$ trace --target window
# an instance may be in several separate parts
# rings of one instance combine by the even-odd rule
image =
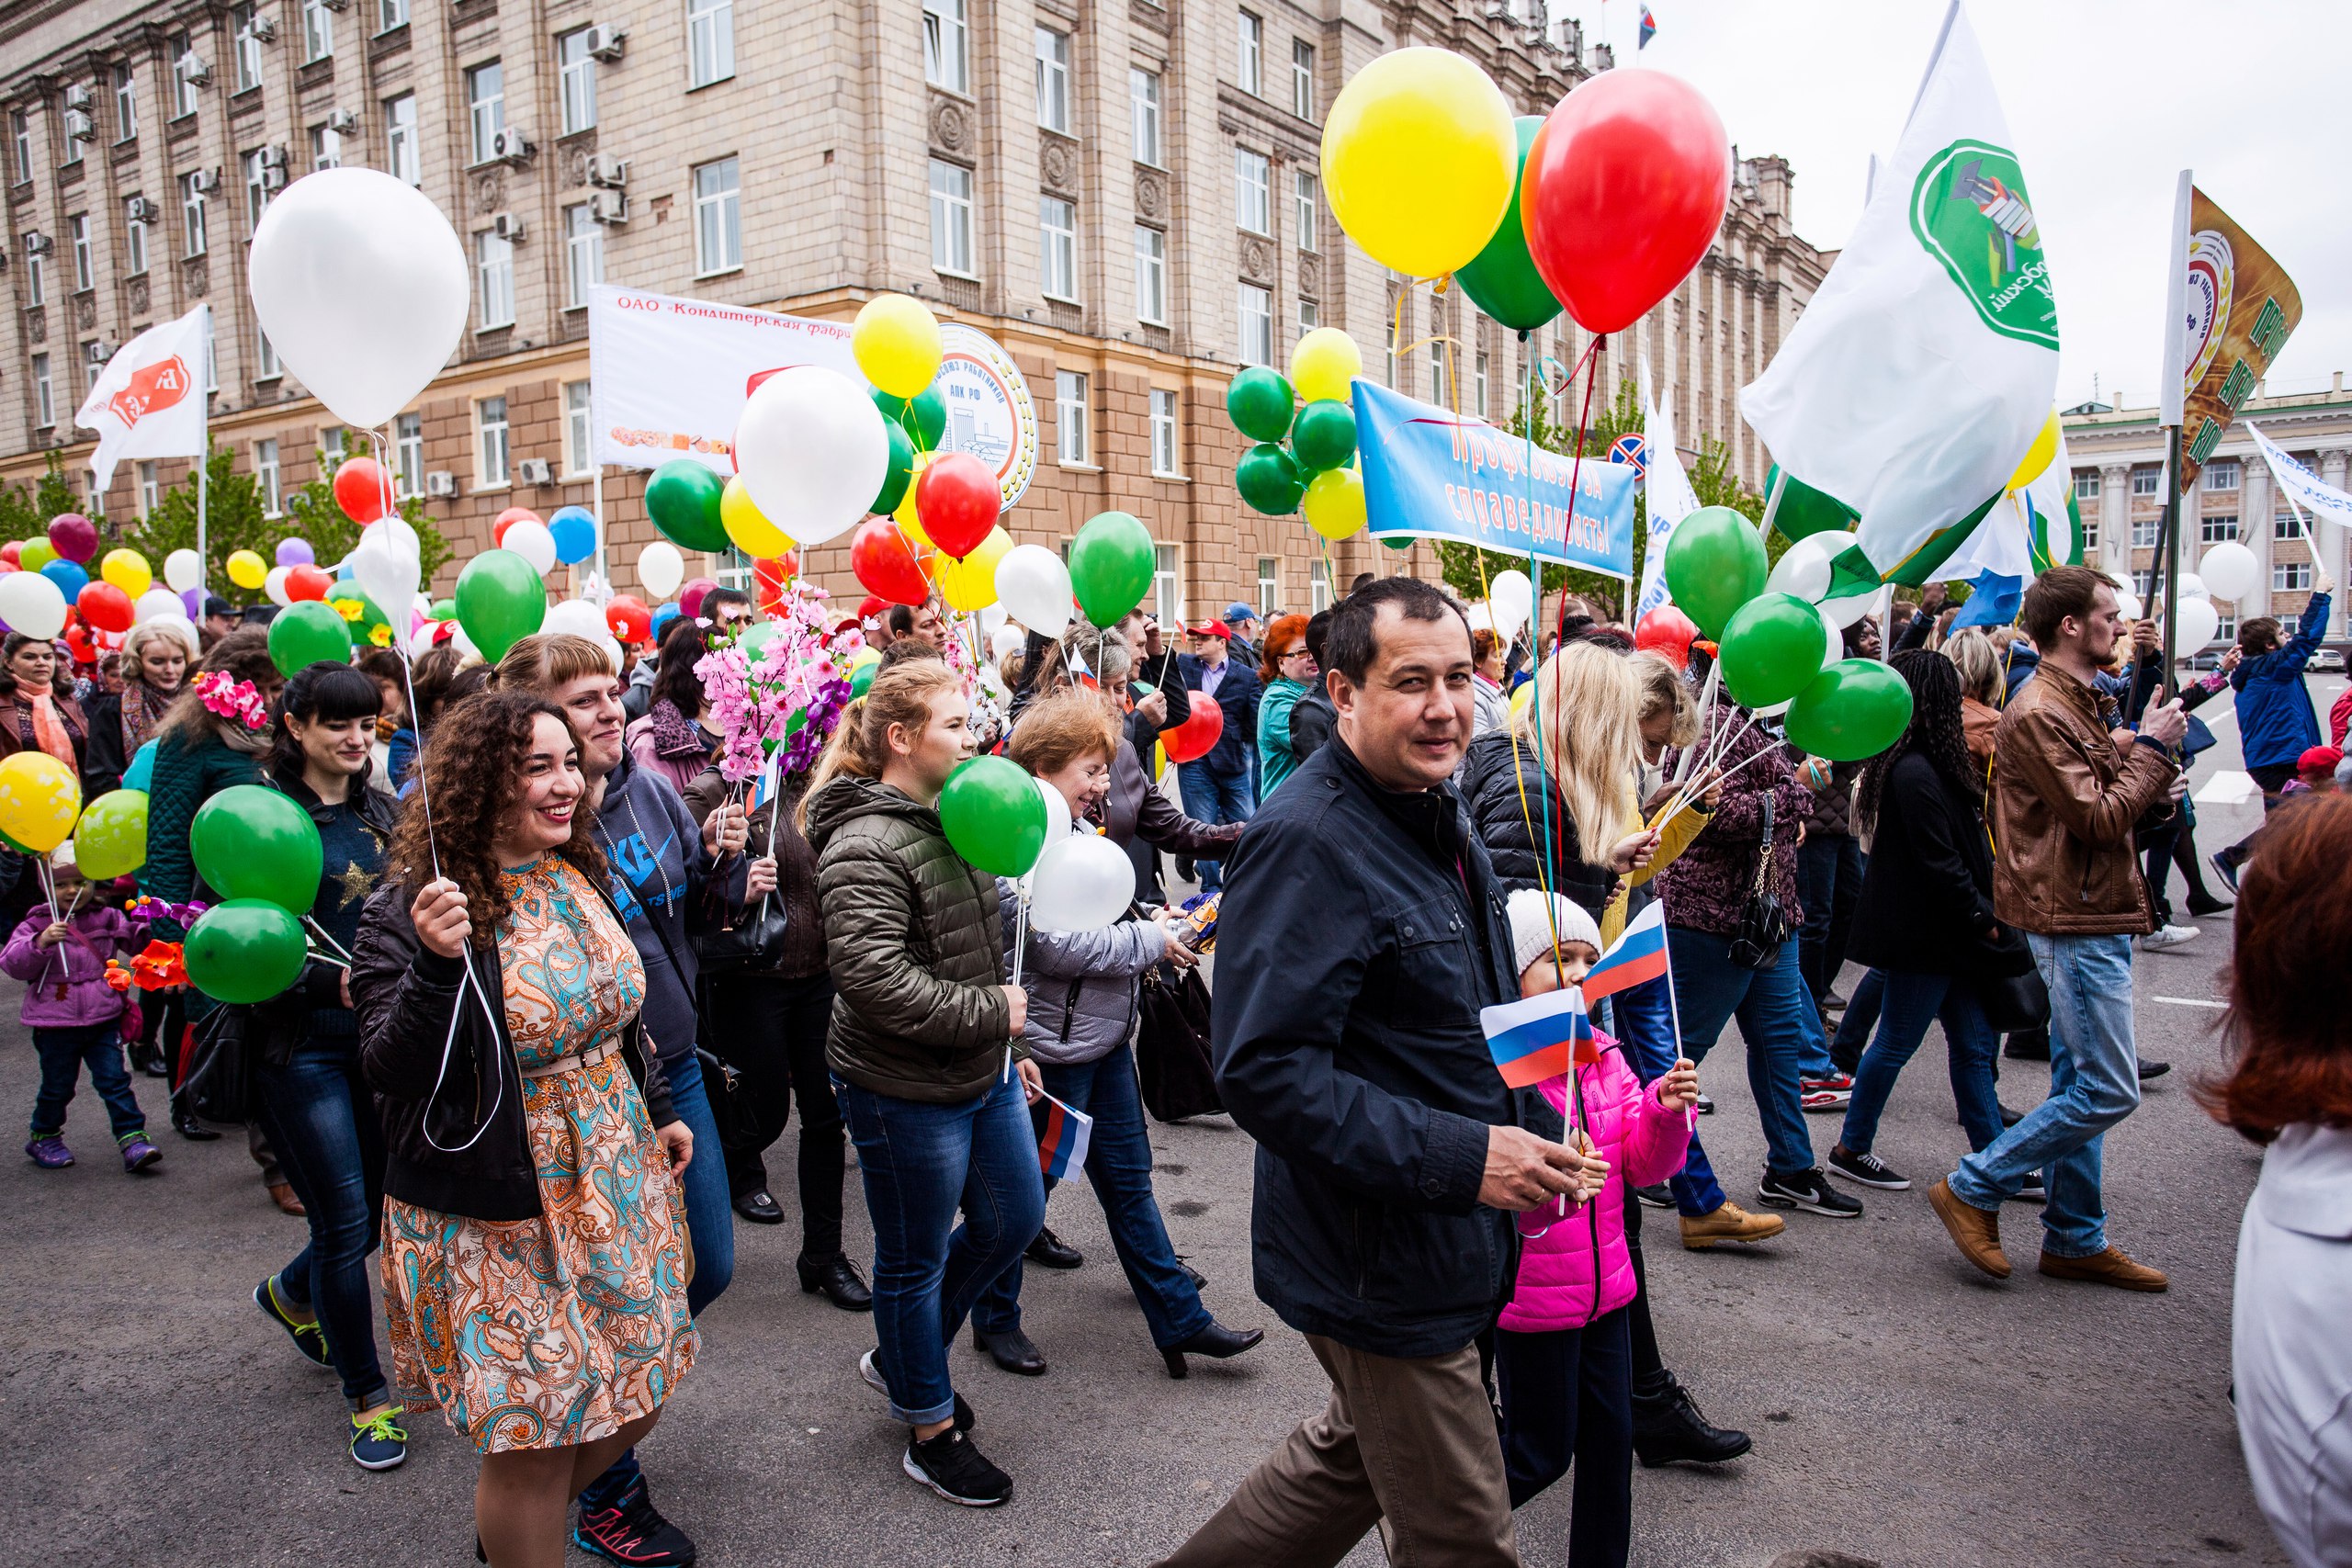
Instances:
[[[2203,516],[2200,520],[2199,540],[2206,544],[2236,540],[2239,535],[2238,517],[2234,514]]]
[[[479,328],[485,331],[513,325],[514,318],[514,295],[513,242],[487,229],[476,234],[479,305]]]
[[[2238,616],[2233,613],[2223,613],[2219,615],[2213,642],[2211,646],[2225,648],[2236,640]]]
[[[471,136],[469,163],[480,164],[492,158],[495,136],[504,129],[502,63],[495,61],[468,70],[465,74]]]
[[[14,179],[19,183],[32,179],[34,156],[29,116],[28,110],[11,110],[10,118],[14,163]]]
[[[1297,249],[1309,252],[1317,251],[1319,185],[1317,174],[1304,169],[1294,170],[1295,237]]]
[[[1270,289],[1245,283],[1238,286],[1237,305],[1238,323],[1238,358],[1244,365],[1270,366],[1272,360],[1272,299]]]
[[[1310,563],[1310,613],[1317,613],[1330,608],[1332,600],[1329,567],[1326,560],[1317,559]]]
[[[1261,619],[1272,619],[1278,604],[1279,573],[1279,557],[1258,557],[1257,561],[1257,582],[1256,604]]]
[[[36,354],[31,358],[36,426],[41,429],[51,429],[55,423],[53,393],[51,371],[51,359],[48,354]]]
[[[2132,492],[2134,497],[2160,497],[2163,491],[2161,468],[2142,467],[2133,468],[2132,475]]]
[[[733,0],[688,0],[689,87],[702,87],[734,76],[732,17]]]
[[[1163,626],[1175,626],[1182,623],[1182,599],[1180,547],[1172,545],[1154,544],[1155,568],[1153,584],[1153,613]]]
[[[696,166],[693,172],[697,276],[705,276],[738,269],[742,265],[740,227],[740,183],[738,160],[730,157]]]
[[[413,186],[421,185],[421,153],[416,100],[412,92],[384,101],[387,130],[387,172]]]
[[[589,206],[583,203],[566,207],[563,210],[567,276],[566,307],[575,309],[587,305],[591,288],[605,281],[604,227],[593,219]]]
[[[2283,510],[2274,513],[2272,539],[2277,540],[2294,540],[2302,537],[2301,530],[2292,512]]]
[[[2312,581],[2312,563],[2308,560],[2280,560],[2273,562],[2272,583],[2273,592],[2308,591]]]
[[[85,340],[81,344],[81,361],[85,369],[80,390],[85,400],[95,388],[105,368],[106,355],[102,353],[100,340]]]
[[[1476,355],[1474,367],[1474,412],[1481,419],[1489,418],[1488,388],[1489,384],[1488,355],[1483,350]]]
[[[1177,391],[1154,388],[1149,394],[1149,423],[1151,467],[1154,475],[1165,478],[1180,477],[1178,442]]]
[[[93,264],[89,222],[86,213],[69,216],[67,222],[75,292],[87,291],[94,288]]]
[[[1251,232],[1266,235],[1272,231],[1269,187],[1269,160],[1266,154],[1238,147],[1235,152],[1236,207],[1238,227]]]
[[[170,70],[173,118],[184,118],[196,112],[198,101],[198,88],[182,70],[179,62],[194,51],[194,39],[192,34],[182,32],[172,36],[167,46],[173,64]]]
[[[1165,237],[1159,231],[1137,225],[1134,231],[1136,304],[1138,320],[1150,324],[1164,325],[1167,321]]]
[[[593,469],[591,409],[591,382],[575,381],[564,384],[565,436],[564,441],[564,472],[569,475],[585,475]]]
[[[923,27],[925,78],[928,83],[961,94],[969,93],[968,44],[968,0],[923,0]]]
[[[45,304],[45,255],[28,249],[24,251],[27,271],[27,294],[26,304],[29,307],[38,307]]]
[[[207,249],[206,217],[206,197],[199,183],[202,177],[198,173],[179,176],[180,200],[183,222],[184,254],[189,257],[204,255]]]
[[[141,519],[149,518],[160,503],[159,464],[154,460],[141,460],[136,466],[135,502],[137,514]]]
[[[2241,465],[2236,459],[2222,459],[2209,463],[2201,470],[2202,487],[2208,492],[2235,492],[2241,488]]]
[[[143,205],[143,198],[134,195],[126,201],[125,243],[126,275],[135,276],[144,275],[148,270],[149,223],[130,214]]]
[[[974,258],[973,210],[973,177],[970,170],[934,159],[930,162],[929,174],[933,264],[936,270],[968,276],[973,275]]]
[[[1430,343],[1430,401],[1439,407],[1451,408],[1453,403],[1450,361],[1448,354],[1449,344],[1442,340]]]
[[[103,511],[104,493],[97,485],[95,468],[85,467],[82,471],[83,490],[85,500],[85,513],[94,518],[101,517]]]
[[[1057,460],[1064,465],[1084,465],[1090,462],[1088,376],[1079,372],[1057,371]]]
[[[242,161],[248,211],[248,234],[257,226],[273,194],[269,187],[265,149],[254,149],[243,154]]]
[[[2141,519],[2134,519],[2132,525],[2132,546],[2135,548],[2153,548],[2156,544],[2161,522],[2161,518],[2152,517]]]
[[[257,9],[254,4],[248,3],[233,6],[230,13],[234,68],[234,91],[240,94],[260,85],[262,67],[262,45],[254,29]]]
[[[2098,470],[2078,470],[2073,476],[2075,499],[2078,502],[2096,501],[2101,496],[2101,477]]]
[[[136,79],[133,68],[128,62],[112,67],[114,107],[118,140],[127,141],[135,138],[138,132],[136,90]]]
[[[1303,119],[1313,120],[1316,115],[1315,49],[1304,40],[1294,40],[1292,55],[1292,107],[1294,114]]]
[[[310,133],[311,169],[315,171],[340,167],[342,163],[342,134],[329,126],[322,124],[311,128]]]
[[[330,57],[334,54],[333,13],[325,0],[302,0],[301,16],[304,42],[304,60],[306,63]]]
[[[396,499],[422,495],[424,488],[424,443],[421,413],[404,413],[396,418],[393,447]]]
[[[274,438],[255,441],[254,451],[254,473],[261,491],[264,516],[277,517],[282,514],[278,445]]]
[[[1077,299],[1076,259],[1077,232],[1074,203],[1046,195],[1040,197],[1040,226],[1042,292],[1052,299]]]
[[[1237,84],[1244,92],[1262,96],[1263,22],[1259,17],[1242,10],[1238,15]]]
[[[266,333],[256,324],[256,380],[268,380],[277,378],[282,373],[282,367],[274,347]]]
[[[479,455],[477,488],[505,487],[509,482],[509,430],[506,398],[495,397],[478,400],[476,407],[479,434]]]
[[[1035,56],[1037,122],[1042,128],[1067,134],[1070,131],[1070,73],[1069,35],[1041,26],[1035,28]]]
[[[2099,547],[2099,525],[2096,516],[2087,516],[2081,519],[2080,525],[2083,547],[2086,560],[2094,558]]]
[[[208,396],[219,392],[219,385],[214,318],[209,310],[204,319],[204,389]]]
[[[595,60],[587,52],[591,28],[580,28],[559,35],[556,40],[561,133],[567,135],[595,127],[597,120],[595,92]]]
[[[410,0],[377,0],[379,31],[387,31],[407,24],[410,20]]]
[[[1317,301],[1301,298],[1297,302],[1297,336],[1301,338],[1319,326],[1319,308]]]
[[[1161,163],[1160,80],[1157,73],[1132,66],[1129,74],[1134,161],[1156,166]]]

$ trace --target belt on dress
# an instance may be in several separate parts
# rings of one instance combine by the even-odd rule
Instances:
[[[519,1069],[520,1076],[526,1080],[541,1078],[573,1068],[594,1066],[620,1052],[621,1044],[617,1039],[611,1039],[583,1053],[564,1055],[549,1062]]]

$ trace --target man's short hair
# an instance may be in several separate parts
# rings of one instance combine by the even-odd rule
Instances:
[[[2057,643],[2061,624],[2070,616],[2087,622],[2094,609],[2097,592],[2103,587],[2112,591],[2113,583],[2100,572],[2086,566],[2053,567],[2041,573],[2024,593],[2017,623],[2039,649],[2047,654]]]
[[[1405,620],[1437,623],[1450,616],[1464,625],[1466,649],[1470,634],[1462,607],[1434,585],[1410,577],[1379,578],[1336,606],[1326,637],[1328,664],[1318,658],[1318,664],[1337,670],[1354,685],[1363,685],[1378,653],[1374,626],[1382,606],[1394,604]]]
[[[2267,615],[2250,618],[2238,627],[2237,645],[2245,657],[2258,657],[2277,649],[2282,641],[2282,626],[2278,619]]]
[[[737,604],[751,608],[752,602],[750,595],[741,590],[724,587],[710,589],[705,595],[698,607],[699,618],[717,622],[721,609]]]
[[[902,604],[892,604],[885,614],[885,624],[895,638],[906,637],[914,632],[916,622],[916,607]]]
[[[1367,571],[1358,573],[1351,582],[1349,592],[1351,596],[1363,592],[1378,579],[1374,573]]]
[[[1308,650],[1317,661],[1318,671],[1328,667],[1326,660],[1329,628],[1335,611],[1327,607],[1309,617],[1303,636]]]

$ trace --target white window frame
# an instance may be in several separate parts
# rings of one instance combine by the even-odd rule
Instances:
[[[85,340],[82,344],[80,357],[84,373],[78,392],[79,398],[85,400],[96,387],[105,368],[106,358],[100,352],[100,340]]]
[[[584,309],[589,302],[589,289],[605,281],[605,226],[594,220],[588,202],[563,207],[567,295],[566,310]]]
[[[1430,401],[1432,405],[1451,411],[1453,407],[1452,368],[1448,355],[1449,344],[1442,339],[1430,344]]]
[[[2280,510],[2274,513],[2272,537],[2273,541],[2294,541],[2303,538],[2301,527],[2291,510]]]
[[[2272,564],[2272,592],[2307,592],[2312,587],[2312,562],[2308,559],[2275,559]]]
[[[503,395],[475,400],[474,408],[476,433],[476,490],[502,490],[511,487],[511,430],[507,400]]]
[[[1237,360],[1243,365],[1270,366],[1273,363],[1272,297],[1271,289],[1244,282],[1237,284]]]
[[[1160,231],[1138,224],[1134,229],[1134,254],[1136,267],[1136,302],[1138,321],[1151,325],[1165,326],[1168,321],[1168,288],[1166,254],[1166,236]]]
[[[95,288],[95,271],[89,220],[87,213],[69,215],[67,221],[70,252],[72,255],[75,292],[85,292]]]
[[[424,487],[424,437],[421,412],[399,414],[395,419],[393,446],[395,500],[422,495]]]
[[[1296,337],[1301,338],[1319,326],[1319,305],[1316,300],[1301,298],[1295,302]]]
[[[1157,167],[1162,164],[1161,80],[1159,73],[1139,66],[1129,67],[1132,151],[1133,161]]]
[[[334,51],[333,11],[323,0],[302,0],[301,14],[304,45],[304,64],[333,57]]]
[[[2132,494],[2135,497],[2161,497],[2163,493],[2162,468],[2158,467],[2138,467],[2132,471]]]
[[[198,86],[180,72],[177,62],[194,51],[194,36],[184,32],[173,36],[166,45],[173,63],[169,70],[173,119],[183,118],[197,112],[200,102]]]
[[[259,8],[251,3],[233,6],[230,13],[233,59],[232,84],[234,94],[240,95],[261,85],[262,44],[252,29]]]
[[[310,128],[311,172],[341,167],[343,159],[342,133],[331,126],[322,123]]]
[[[1090,411],[1090,379],[1086,373],[1057,369],[1056,373],[1057,460],[1063,467],[1091,467]]]
[[[266,332],[255,322],[256,340],[255,381],[277,380],[283,375],[283,367],[278,356]]]
[[[1307,40],[1294,39],[1292,54],[1292,111],[1296,118],[1312,122],[1316,118],[1317,107],[1315,76],[1315,49]]]
[[[415,94],[409,91],[383,100],[387,129],[387,172],[413,186],[421,186],[421,142]]]
[[[28,110],[17,109],[11,111],[11,129],[14,162],[13,183],[24,183],[33,178],[34,154],[30,118]]]
[[[2096,469],[2077,470],[2073,477],[2073,492],[2077,502],[2100,499],[2102,480],[2099,471]]]
[[[2087,559],[2098,550],[2100,531],[2098,520],[2095,514],[2083,517],[2080,524],[2083,548]]]
[[[1040,266],[1041,290],[1046,298],[1074,302],[1079,299],[1077,257],[1078,241],[1076,202],[1042,193],[1039,199]]]
[[[137,98],[135,68],[128,62],[113,66],[113,91],[118,141],[133,140],[138,134]]]
[[[742,265],[740,159],[731,155],[695,165],[692,171],[696,276],[706,277],[741,271]]]
[[[970,95],[970,30],[968,0],[923,0],[924,74],[927,83],[964,96]]]
[[[264,161],[266,149],[253,149],[242,154],[243,177],[247,199],[248,238],[266,210],[273,194],[266,186],[266,166]]]
[[[929,164],[930,206],[933,270],[956,276],[976,277],[976,215],[973,193],[974,178],[972,170],[934,158]]]
[[[1272,231],[1270,173],[1271,162],[1268,155],[1244,146],[1236,146],[1234,160],[1237,226],[1246,231],[1269,236]]]
[[[732,17],[733,0],[687,0],[689,90],[731,79],[735,73]]]
[[[2200,474],[2202,488],[2208,493],[2234,493],[2242,487],[2242,468],[2240,462],[2234,458],[2214,459],[2204,467]]]
[[[206,255],[208,248],[208,197],[197,186],[198,174],[192,173],[178,176],[182,221],[182,254],[190,258]]]
[[[1263,66],[1264,24],[1261,17],[1247,10],[1238,12],[1236,85],[1242,91],[1254,96],[1263,96]]]
[[[1261,619],[1271,621],[1279,604],[1280,558],[1277,555],[1257,557],[1257,609]]]
[[[565,424],[565,473],[567,477],[584,477],[594,474],[591,382],[578,379],[563,385]]]
[[[1489,408],[1489,362],[1487,354],[1482,350],[1475,355],[1474,368],[1475,412],[1481,419],[1491,419]]]
[[[26,303],[28,307],[40,307],[46,303],[45,256],[39,253],[27,250],[24,254],[27,271],[27,293]]]
[[[411,18],[410,0],[377,0],[378,29],[379,34],[408,24]]]
[[[160,503],[159,463],[153,459],[139,460],[136,465],[134,491],[136,513],[142,521],[152,515]]]
[[[1171,389],[1151,388],[1148,395],[1151,471],[1154,477],[1163,479],[1181,479],[1184,476],[1181,468],[1179,393]]]
[[[569,135],[594,128],[597,124],[596,86],[596,61],[586,50],[593,28],[583,26],[559,34],[555,40],[559,91],[560,134]]]
[[[1310,615],[1329,609],[1332,604],[1332,586],[1329,563],[1321,558],[1310,561]]]
[[[262,497],[264,516],[273,518],[282,516],[281,474],[277,442],[274,437],[255,440],[254,446],[254,471]]]
[[[2132,547],[2135,549],[2142,548],[2152,548],[2156,545],[2161,525],[2161,517],[2134,518],[2132,523]]]
[[[465,69],[463,79],[467,100],[469,138],[469,164],[480,164],[491,159],[495,136],[506,127],[503,116],[503,60],[493,59]]]
[[[1298,250],[1311,253],[1318,251],[1319,216],[1319,177],[1313,170],[1296,167],[1294,171],[1294,243]]]
[[[144,276],[149,268],[149,225],[146,221],[129,218],[130,202],[142,199],[135,196],[126,199],[125,236],[126,276]]]
[[[1034,47],[1037,122],[1041,128],[1067,135],[1071,133],[1071,38],[1068,32],[1040,25],[1035,27]]]
[[[477,288],[477,331],[486,332],[514,326],[515,316],[515,286],[513,242],[489,228],[475,232],[475,265]]]
[[[1180,626],[1183,620],[1182,550],[1181,545],[1155,543],[1152,600],[1155,616],[1163,627]]]
[[[2241,536],[2240,519],[2236,513],[2202,516],[2199,519],[2199,542],[2204,544],[2237,541]]]
[[[36,428],[45,430],[54,428],[56,421],[51,355],[45,352],[31,355],[35,419]]]

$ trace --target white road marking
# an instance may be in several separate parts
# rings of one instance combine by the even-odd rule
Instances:
[[[2225,1001],[2204,998],[2195,998],[2155,995],[2149,998],[2154,1002],[2172,1005],[2219,1010],[2226,1010],[2229,1004]]]

